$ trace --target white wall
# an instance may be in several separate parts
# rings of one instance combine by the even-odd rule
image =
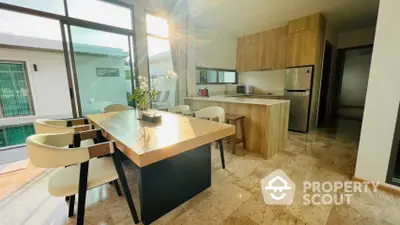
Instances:
[[[0,48],[0,60],[22,61],[26,63],[28,76],[31,87],[33,102],[36,116],[29,116],[25,118],[8,118],[0,120],[0,125],[7,125],[32,122],[35,119],[39,117],[65,118],[72,117],[72,113],[69,95],[68,83],[65,66],[64,57],[63,53],[53,52],[35,51],[15,49]],[[33,69],[33,64],[37,64],[38,69],[37,73]]]
[[[221,38],[202,36],[196,44],[195,59],[196,57],[196,67],[214,68],[221,69],[232,69],[236,70],[236,57],[237,39],[232,37],[233,38]],[[202,88],[207,87],[211,95],[220,95],[232,93],[236,92],[236,85],[232,84],[225,84],[213,85],[207,84],[209,85],[196,85],[196,91]]]
[[[375,40],[370,73],[362,128],[356,168],[355,176],[362,179],[385,182],[393,138],[400,96],[400,87],[399,89],[400,77],[398,71],[399,66],[400,32],[400,27],[392,21],[400,21],[400,14],[397,12],[400,7],[400,1],[396,0],[381,0],[379,10]]]
[[[374,43],[375,29],[376,28],[366,28],[364,29],[363,29],[352,31],[341,33],[338,36],[338,49],[345,48],[355,47],[358,46],[369,45]]]
[[[214,38],[209,40],[205,39],[197,43],[196,48],[196,66],[201,67],[211,68],[228,69],[236,69],[236,57],[237,43],[237,39],[233,38],[219,38],[221,39]]]
[[[239,73],[239,80],[240,84],[244,84],[251,85],[254,87],[254,93],[264,93],[269,92],[277,94],[283,94],[284,88],[285,74],[285,70],[272,70],[274,71],[245,72]]]
[[[368,49],[363,49],[361,50],[353,50],[346,52],[344,66],[342,82],[340,100],[340,105],[347,106],[356,106],[363,107],[365,103],[368,81],[369,74],[372,54]]]

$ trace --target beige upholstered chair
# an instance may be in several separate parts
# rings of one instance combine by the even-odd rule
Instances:
[[[116,149],[114,143],[107,141],[89,146],[79,147],[80,140],[94,139],[98,141],[103,138],[99,130],[91,130],[78,133],[46,134],[36,134],[27,138],[26,145],[32,164],[41,168],[56,168],[68,166],[60,169],[50,178],[48,188],[50,195],[58,197],[71,196],[69,208],[69,216],[73,215],[75,195],[79,193],[78,206],[77,224],[83,224],[85,210],[86,190],[120,179],[123,189],[135,223],[139,222],[124,172],[120,160],[120,151]],[[109,157],[97,158],[111,153],[113,157]],[[118,182],[115,182],[118,194],[122,194],[118,190]],[[64,147],[74,145],[73,149]]]
[[[133,109],[132,107],[126,105],[120,104],[112,104],[107,106],[100,112],[105,113],[112,112],[116,112],[125,111]]]
[[[223,108],[215,106],[211,106],[211,107],[204,108],[194,112],[195,117],[208,119],[223,123],[225,122],[225,112]]]
[[[190,107],[187,105],[177,105],[179,106],[172,107],[167,109],[168,112],[183,114],[184,113],[190,111]]]
[[[225,123],[225,112],[223,108],[215,106],[211,106],[211,107],[204,108],[194,112],[194,116],[198,118],[206,119],[211,120],[218,122]],[[223,143],[222,139],[217,141],[220,151],[222,168],[225,169],[224,149]]]
[[[75,132],[88,130],[92,128],[92,125],[90,125],[87,119],[78,119],[62,120],[40,119],[36,119],[34,123],[35,130],[37,134],[42,133],[56,133]]]
[[[35,134],[52,133],[60,133],[75,132],[84,131],[92,129],[93,126],[89,123],[87,119],[80,119],[60,120],[42,119],[38,119],[34,121]],[[84,140],[86,141],[82,141],[81,146],[90,145],[94,144],[92,140]]]

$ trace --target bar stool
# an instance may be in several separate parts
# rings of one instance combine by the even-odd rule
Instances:
[[[226,114],[226,119],[228,124],[230,124],[235,125],[236,129],[236,130],[235,134],[231,136],[230,140],[232,147],[232,151],[235,155],[236,151],[236,144],[241,143],[243,143],[243,148],[246,148],[246,141],[245,134],[244,121],[245,117],[244,116],[236,115]],[[237,139],[236,136],[236,134],[238,130],[238,125],[240,125],[241,133],[241,139]]]

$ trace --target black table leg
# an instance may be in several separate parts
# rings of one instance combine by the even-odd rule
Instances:
[[[113,159],[115,167],[122,185],[123,191],[131,212],[133,219],[135,224],[139,223],[139,221],[135,207],[133,201],[126,177],[121,163],[121,155],[122,153],[120,151],[116,146],[114,142],[114,147],[115,151],[113,155]]]
[[[89,161],[83,163],[81,163],[80,170],[79,189],[79,193],[78,191],[79,196],[78,201],[77,223],[77,225],[82,225],[84,224],[85,208],[85,204],[87,188],[88,169],[89,165]]]
[[[217,141],[219,144],[220,153],[221,157],[222,168],[225,169],[225,163],[224,152],[224,148],[222,139],[221,139]]]

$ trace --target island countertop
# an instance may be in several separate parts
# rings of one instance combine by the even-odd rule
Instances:
[[[212,96],[210,97],[185,97],[184,99],[190,100],[211,101],[217,102],[238,103],[246,104],[263,105],[267,105],[265,106],[291,102],[288,100],[273,99],[257,98],[236,97],[216,96]]]
[[[185,105],[189,105],[192,111],[194,111],[212,106],[222,107],[227,114],[244,117],[244,130],[246,143],[243,147],[249,151],[260,152],[264,158],[268,159],[284,149],[287,140],[290,102],[289,100],[258,98],[239,97],[217,96],[213,96],[211,97],[188,97],[184,99]],[[238,129],[238,135],[242,140],[240,128]]]

